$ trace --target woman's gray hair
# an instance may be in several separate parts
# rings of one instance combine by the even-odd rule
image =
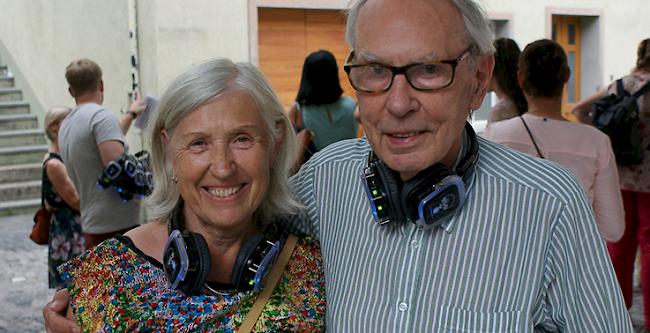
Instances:
[[[493,32],[483,10],[478,3],[472,0],[450,0],[459,11],[463,18],[465,28],[471,40],[472,44],[476,45],[480,54],[492,54],[495,50],[493,44]],[[345,37],[350,47],[354,50],[356,42],[356,23],[361,7],[369,0],[356,0],[347,11],[347,20]]]
[[[293,164],[297,147],[296,136],[289,120],[285,114],[284,109],[263,74],[250,63],[235,63],[227,59],[215,59],[195,66],[181,74],[171,82],[162,96],[148,129],[151,151],[151,164],[154,176],[154,191],[145,201],[149,216],[153,220],[167,218],[181,200],[178,185],[172,181],[173,173],[171,161],[167,159],[162,133],[165,129],[168,139],[173,135],[175,128],[189,113],[227,91],[235,89],[247,93],[254,101],[271,134],[269,149],[278,146],[280,150],[277,154],[271,169],[269,188],[260,206],[253,216],[257,222],[264,224],[275,218],[296,213],[303,207],[294,198],[288,186],[289,171]],[[276,145],[280,140],[282,144]]]
[[[47,138],[52,142],[58,142],[57,133],[56,133],[50,129],[50,125],[61,122],[72,110],[71,108],[63,106],[55,106],[48,110],[45,115],[44,120],[44,132]]]

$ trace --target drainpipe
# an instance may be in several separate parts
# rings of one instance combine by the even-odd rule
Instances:
[[[137,0],[128,0],[128,19],[129,39],[131,54],[130,60],[131,70],[131,88],[129,92],[129,101],[134,101],[136,97],[135,94],[139,89],[139,57],[137,25]]]

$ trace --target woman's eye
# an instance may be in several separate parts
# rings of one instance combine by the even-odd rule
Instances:
[[[202,139],[196,139],[198,140],[194,140],[189,143],[188,147],[190,150],[197,151],[202,149],[207,146],[207,141]]]
[[[233,142],[237,147],[242,148],[247,148],[253,145],[254,141],[252,137],[245,135],[241,135],[236,137],[233,141]]]

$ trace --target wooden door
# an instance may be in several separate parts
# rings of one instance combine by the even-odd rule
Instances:
[[[575,16],[570,16],[554,15],[552,18],[552,38],[563,47],[566,53],[569,66],[571,70],[571,75],[564,89],[562,105],[562,113],[564,117],[572,121],[576,121],[576,117],[572,115],[570,111],[581,98],[580,92],[581,72],[581,29],[580,18]]]
[[[350,50],[344,40],[345,24],[345,16],[341,11],[330,10],[286,9],[258,8],[259,48],[259,67],[269,79],[273,88],[279,96],[283,105],[287,108],[294,102],[299,86],[303,63],[306,56],[312,52],[322,49],[328,50],[336,57],[339,70],[339,79],[345,95],[355,98],[354,92],[349,83],[343,69],[343,65]]]

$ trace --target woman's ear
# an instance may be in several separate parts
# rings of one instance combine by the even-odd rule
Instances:
[[[162,139],[163,145],[166,146],[169,144],[168,132],[164,128],[160,130],[161,137]]]
[[[278,155],[279,155],[282,146],[286,137],[286,126],[281,122],[277,122],[276,125],[276,129],[279,133],[279,134],[272,150],[271,162],[270,164],[271,168],[272,168]]]

